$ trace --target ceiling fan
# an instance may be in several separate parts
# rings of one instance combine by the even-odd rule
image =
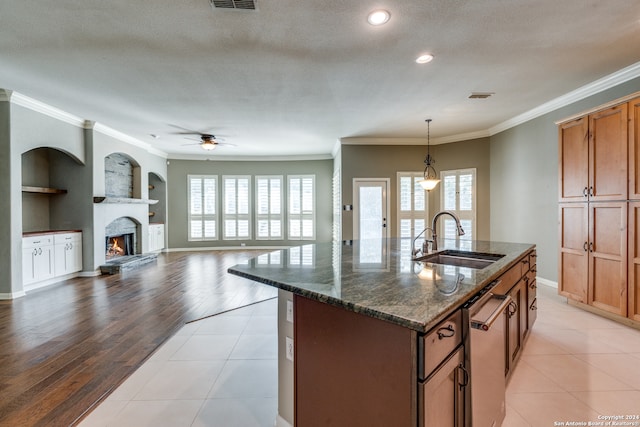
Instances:
[[[196,143],[182,144],[184,146],[195,145],[199,145],[205,150],[210,151],[216,149],[219,145],[224,146],[235,146],[234,144],[230,144],[222,141],[225,141],[221,138],[218,138],[214,135],[210,134],[200,134],[200,142]],[[194,140],[196,139],[190,138],[186,138]]]
[[[182,146],[196,145],[200,145],[204,150],[211,151],[215,149],[219,146],[235,146],[234,144],[226,143],[223,138],[217,137],[215,135],[208,133],[195,131],[178,126],[174,125],[170,125],[183,130],[182,132],[174,132],[174,134],[183,135],[190,135],[199,136],[199,139],[189,138],[186,137],[184,138],[200,142],[194,143],[182,144]]]

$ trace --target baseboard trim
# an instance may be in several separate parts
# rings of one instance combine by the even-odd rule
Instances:
[[[209,251],[213,251],[240,250],[244,251],[249,250],[273,250],[288,249],[292,246],[227,246],[223,247],[202,247],[172,248],[164,249],[163,252],[186,252]]]
[[[537,275],[536,280],[539,284],[542,284],[553,288],[558,289],[558,283],[547,279],[542,278],[538,276]]]
[[[283,418],[278,414],[275,421],[274,426],[275,427],[293,427],[293,425],[291,424]]]
[[[22,297],[23,297],[27,294],[23,291],[19,291],[21,292],[1,293],[0,294],[0,300],[11,300],[16,299]]]

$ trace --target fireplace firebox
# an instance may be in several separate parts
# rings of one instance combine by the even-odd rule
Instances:
[[[106,251],[105,255],[107,261],[114,258],[123,256],[134,255],[135,251],[134,235],[133,233],[123,234],[124,235],[110,236],[106,237]]]

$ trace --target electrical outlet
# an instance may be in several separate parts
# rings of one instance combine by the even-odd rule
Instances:
[[[293,323],[293,303],[291,300],[287,300],[286,303],[286,320],[291,323]]]
[[[293,340],[292,338],[287,336],[286,338],[285,336],[285,351],[286,359],[287,359],[293,362],[294,354],[294,349]]]

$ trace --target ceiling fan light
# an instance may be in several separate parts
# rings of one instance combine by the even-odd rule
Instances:
[[[214,142],[210,141],[203,141],[201,145],[201,146],[204,150],[211,151],[215,149],[216,148],[216,144]]]

